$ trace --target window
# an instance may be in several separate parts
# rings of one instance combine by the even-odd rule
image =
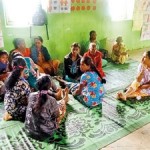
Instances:
[[[34,14],[35,10],[38,7],[36,6],[42,3],[42,7],[44,6],[43,2],[45,1],[46,3],[46,0],[42,0],[44,1],[42,2],[39,0],[3,0],[3,2],[5,22],[6,27],[26,27],[30,25],[31,23],[32,15]]]
[[[109,8],[109,12],[112,20],[115,21],[130,20],[132,19],[134,7],[134,0],[108,0]]]

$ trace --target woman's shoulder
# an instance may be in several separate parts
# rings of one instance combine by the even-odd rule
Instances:
[[[94,71],[86,71],[88,72],[83,73],[81,77],[81,80],[92,80],[90,79],[94,80],[92,79],[97,80],[98,78],[98,76],[96,72]]]
[[[84,72],[81,76],[82,78],[88,76],[90,76],[92,72],[90,71],[86,71],[88,72]]]
[[[26,48],[26,51],[30,51],[31,49],[30,48]]]
[[[14,48],[13,53],[21,52],[17,49],[15,49]]]
[[[31,51],[37,50],[35,45],[32,45],[30,48]]]
[[[96,55],[102,55],[102,52],[98,50],[96,50]]]
[[[81,60],[82,56],[83,55],[78,54],[78,58],[80,58]]]
[[[37,101],[38,97],[38,92],[31,92],[29,95],[28,100],[29,104],[32,104]]]
[[[36,101],[39,95],[40,94],[36,91],[37,92],[32,92],[29,94],[29,98],[36,98]]]
[[[103,53],[101,51],[97,49],[96,51],[96,55],[99,54]]]
[[[47,47],[46,47],[42,45],[41,50],[46,51],[48,51]]]
[[[94,76],[92,75],[97,76],[98,76],[96,72],[94,71],[88,71],[83,74],[83,75]]]
[[[49,95],[47,95],[49,100],[49,102],[51,102],[55,103],[56,101],[56,100],[53,96]]]
[[[141,62],[140,62],[138,66],[138,67],[142,67],[143,66]]]
[[[49,95],[48,96],[48,100],[47,98],[46,104],[47,106],[54,107],[58,105],[56,99],[53,97]]]
[[[83,55],[83,57],[91,55],[90,54],[89,48],[88,51],[86,51]]]
[[[39,93],[37,91],[35,92],[31,92],[29,95],[29,97],[38,97]]]
[[[144,69],[145,68],[141,62],[140,62],[137,69],[139,70],[137,71],[140,71]]]
[[[119,46],[117,45],[119,44],[115,43],[113,44],[113,48],[115,48]]]
[[[33,60],[29,57],[24,57],[25,61],[30,61]]]
[[[69,53],[63,57],[65,58],[63,59],[67,59],[71,58],[72,54],[71,56],[71,53]]]

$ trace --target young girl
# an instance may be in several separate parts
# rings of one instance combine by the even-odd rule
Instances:
[[[117,36],[116,43],[117,44],[113,45],[112,52],[112,59],[115,63],[120,64],[124,64],[125,62],[128,58],[128,53],[126,51],[125,44],[124,46],[122,38],[120,35],[118,38]]]
[[[7,77],[8,77],[9,73],[8,70],[9,72],[8,65],[8,54],[6,50],[0,50],[0,101],[3,101],[5,90],[4,82]]]
[[[5,81],[5,80],[8,75],[8,54],[6,50],[0,50],[0,81]]]
[[[80,77],[82,73],[80,69],[80,61],[82,57],[79,53],[80,53],[80,45],[78,43],[74,42],[71,46],[71,52],[64,57],[64,80],[68,81],[69,82],[79,82],[80,78]]]
[[[128,88],[126,92],[124,93],[121,92],[117,93],[117,98],[122,100],[126,100],[128,98],[132,98],[137,97],[135,98],[139,99],[144,96],[150,96],[150,51],[148,51],[144,53],[143,56],[141,63],[139,65],[138,70],[138,74],[136,78]]]
[[[101,104],[102,100],[102,98],[104,94],[105,93],[104,88],[102,83],[106,83],[106,80],[101,78],[101,76],[94,65],[90,57],[83,57],[81,60],[80,64],[80,68],[82,72],[84,72],[81,77],[80,82],[81,83],[70,83],[63,80],[59,78],[55,78],[60,82],[61,85],[64,84],[70,88],[72,94],[77,97],[78,100],[82,103],[89,107],[93,107],[98,105]]]
[[[23,120],[25,117],[26,110],[27,104],[27,98],[30,92],[30,88],[27,81],[24,79],[23,74],[24,70],[26,66],[26,63],[23,57],[17,57],[12,61],[13,70],[10,75],[6,81],[5,85],[6,89],[6,92],[4,98],[4,104],[6,112],[4,116],[4,120],[7,120],[5,121],[12,119],[19,120]]]
[[[65,89],[63,99],[57,102],[55,98],[54,97],[56,96],[51,96],[52,93],[48,90],[51,88],[51,80],[49,75],[45,75],[40,77],[39,78],[37,81],[37,85],[38,91],[36,92],[31,93],[28,99],[29,102],[26,114],[25,127],[27,134],[32,137],[39,139],[41,139],[48,136],[52,136],[54,132],[58,128],[60,123],[64,116],[66,112],[66,104],[68,101],[68,89]]]

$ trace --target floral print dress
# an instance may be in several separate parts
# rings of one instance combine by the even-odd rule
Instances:
[[[5,96],[4,98],[4,102],[5,110],[14,118],[12,119],[21,120],[25,118],[25,116],[27,105],[27,98],[30,92],[31,92],[30,89],[28,82],[23,78],[20,78],[16,83],[14,87],[10,90],[6,90]]]
[[[102,82],[101,84],[101,80],[97,73],[93,71],[89,71],[87,72],[86,72],[82,75],[80,80],[80,84],[83,84],[84,85],[84,89],[83,87],[81,94],[77,96],[77,99],[81,102],[85,104],[85,105],[89,107],[93,107],[98,105],[101,104],[103,95],[104,95],[105,91]]]

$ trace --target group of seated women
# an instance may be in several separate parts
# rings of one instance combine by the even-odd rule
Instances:
[[[80,44],[75,42],[71,44],[71,52],[64,57],[64,76],[62,77],[58,76],[50,77],[57,74],[58,69],[60,62],[59,60],[52,60],[48,52],[47,48],[42,45],[43,41],[41,37],[37,36],[34,40],[34,44],[30,49],[26,48],[24,40],[20,38],[14,40],[15,49],[8,55],[7,51],[3,50],[0,51],[0,80],[1,92],[4,96],[4,106],[6,111],[3,118],[7,121],[10,120],[18,120],[25,121],[25,128],[28,135],[35,137],[39,139],[45,137],[53,135],[54,131],[58,129],[60,124],[65,116],[66,112],[66,107],[69,100],[68,93],[72,94],[77,100],[87,107],[92,108],[98,106],[102,104],[102,100],[105,93],[103,83],[106,83],[106,76],[103,70],[102,65],[102,60],[103,54],[97,50],[95,42],[91,42],[87,51],[82,57],[80,54]],[[135,81],[130,85],[125,93],[121,92],[117,93],[117,98],[122,100],[126,100],[130,97],[142,96],[149,96],[150,94],[149,90],[150,88],[149,84],[150,80],[150,51],[144,52],[144,54],[140,63],[139,73]],[[54,78],[59,81],[61,87],[57,87],[54,81]],[[9,55],[9,61],[7,60]]]
[[[104,95],[105,91],[102,83],[106,82],[104,80],[105,75],[102,69],[101,60],[102,54],[96,50],[96,43],[91,43],[89,47],[88,53],[82,57],[79,53],[80,51],[80,45],[77,43],[73,43],[71,46],[71,51],[68,55],[64,57],[64,66],[68,66],[64,71],[65,75],[64,78],[65,80],[56,76],[56,78],[60,83],[65,85],[65,88],[57,87],[52,76],[57,73],[60,61],[51,59],[49,54],[46,48],[42,45],[42,41],[41,37],[36,37],[34,40],[34,45],[30,49],[25,47],[25,41],[20,38],[15,39],[14,42],[15,49],[10,52],[9,55],[7,51],[3,50],[0,51],[0,68],[1,92],[4,96],[4,101],[5,113],[3,118],[5,121],[12,120],[16,120],[25,121],[25,128],[28,135],[35,137],[39,137],[39,138],[52,135],[54,131],[58,129],[60,124],[66,113],[66,106],[69,100],[68,93],[70,93],[74,96],[76,96],[79,101],[87,107],[92,108],[101,104],[103,95]]]

